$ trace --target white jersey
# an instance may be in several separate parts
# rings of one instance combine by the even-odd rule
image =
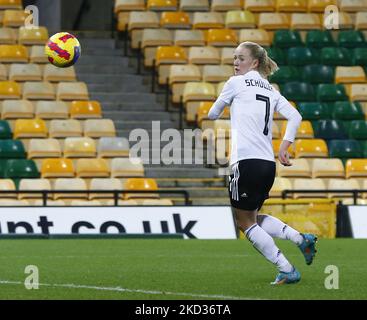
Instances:
[[[233,76],[226,82],[221,93],[213,107],[209,113],[209,117],[213,119],[217,118],[223,109],[223,105],[230,105],[231,123],[231,135],[232,139],[231,152],[231,166],[240,160],[249,159],[262,159],[271,161],[275,161],[272,143],[272,129],[273,115],[275,111],[283,115],[288,121],[287,129],[283,139],[292,142],[294,141],[297,130],[302,118],[296,109],[256,71],[251,71],[243,75]]]

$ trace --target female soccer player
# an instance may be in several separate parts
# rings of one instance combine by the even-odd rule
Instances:
[[[278,69],[277,65],[267,54],[266,50],[256,43],[250,42],[243,42],[236,49],[234,53],[234,75],[226,83],[220,95],[211,108],[208,115],[213,120],[219,118],[225,106],[230,104],[232,142],[231,149],[231,167],[232,173],[229,178],[229,194],[232,206],[235,210],[237,223],[240,228],[254,247],[280,270],[273,284],[294,283],[299,282],[301,277],[298,271],[286,258],[276,245],[273,238],[277,238],[290,240],[298,246],[303,254],[308,265],[312,263],[316,251],[315,246],[317,239],[314,235],[300,233],[273,216],[267,215],[259,215],[258,213],[264,202],[269,196],[269,192],[274,182],[276,167],[272,145],[272,119],[275,111],[283,115],[288,121],[286,131],[280,147],[278,158],[281,164],[285,166],[291,166],[287,150],[294,140],[302,118],[296,109],[276,90],[267,82],[267,77]]]

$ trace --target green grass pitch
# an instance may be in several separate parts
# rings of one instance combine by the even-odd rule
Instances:
[[[307,266],[298,248],[288,241],[276,241],[280,248],[301,273],[302,281],[295,285],[270,286],[276,275],[276,269],[259,254],[247,240],[147,240],[131,239],[85,240],[0,240],[0,299],[181,299],[215,300],[223,299],[367,299],[367,257],[366,252],[367,240],[340,239],[330,240],[319,240],[317,247],[318,251],[314,264]],[[36,265],[39,271],[39,289],[27,290],[24,284],[27,275],[24,268],[28,265]],[[329,265],[336,265],[339,271],[339,289],[326,290],[324,283],[329,274],[325,273],[325,268]]]

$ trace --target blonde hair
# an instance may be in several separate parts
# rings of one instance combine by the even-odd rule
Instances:
[[[248,42],[243,42],[239,45],[241,48],[245,48],[249,50],[253,59],[257,59],[258,61],[258,66],[257,71],[265,78],[267,78],[279,69],[277,63],[271,59],[268,55],[266,50],[258,44],[257,43],[246,41]]]

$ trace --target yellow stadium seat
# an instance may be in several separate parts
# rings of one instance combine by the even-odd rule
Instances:
[[[216,139],[227,139],[231,137],[231,124],[230,120],[222,119],[218,119],[214,121],[213,129],[214,129]]]
[[[19,185],[19,191],[42,191],[46,190],[50,191],[51,189],[51,185],[49,180],[45,179],[21,179]],[[42,193],[21,193],[17,196],[19,200],[25,199],[36,198],[43,198],[43,197]],[[53,194],[49,193],[48,192],[47,198],[51,198]]]
[[[95,178],[91,180],[89,190],[98,191],[105,191],[122,190],[122,184],[120,180],[115,178]],[[91,193],[89,197],[90,200],[97,199],[110,199],[114,197],[114,193]],[[119,195],[120,199],[121,195]]]
[[[157,191],[158,189],[157,183],[156,183],[155,179],[141,178],[130,178],[125,181],[123,188],[128,191]],[[128,200],[134,198],[159,198],[159,194],[155,193],[126,193],[125,195],[125,199]]]
[[[16,191],[16,188],[13,180],[11,179],[0,179],[0,190],[3,191]],[[3,193],[5,194],[1,194],[0,198],[2,199],[9,198],[17,198],[17,195],[14,193]]]
[[[14,139],[27,138],[46,138],[48,134],[48,129],[47,131],[46,123],[41,119],[17,119],[15,122],[14,135]]]
[[[12,64],[10,65],[9,74],[9,80],[14,81],[41,81],[42,79],[42,72],[40,67],[36,64]]]
[[[207,29],[220,28],[224,28],[224,23],[222,15],[218,12],[194,12],[193,19],[193,28],[196,29]]]
[[[37,101],[36,104],[36,111],[35,113],[37,118],[48,119],[67,119],[69,116],[69,108],[67,104],[65,102],[61,101]]]
[[[262,29],[270,30],[285,29],[289,29],[290,25],[290,22],[288,17],[287,14],[278,12],[271,13],[265,12],[266,13],[261,13],[259,14],[259,18],[258,27]]]
[[[209,46],[206,46],[202,47],[190,47],[188,57],[189,55],[189,63],[192,64],[219,64],[220,62],[220,56],[219,51],[215,47]]]
[[[118,206],[138,206],[138,202],[134,200],[118,200]],[[103,201],[103,199],[99,201],[102,202],[104,206],[115,206],[115,201],[113,200],[107,200]]]
[[[16,62],[23,63],[27,63],[29,58],[27,49],[25,46],[21,45],[0,45],[0,62],[3,63],[18,63]]]
[[[229,11],[226,13],[225,24],[226,28],[237,29],[255,28],[256,26],[256,22],[254,14],[250,11],[246,10],[245,11],[239,10],[235,10],[237,11]]]
[[[128,29],[128,24],[130,16],[130,11],[122,11],[117,14],[117,30],[120,32],[122,32]]]
[[[56,200],[58,201],[51,200],[47,200],[47,206],[60,206],[58,207],[66,206],[66,203],[62,200]],[[41,199],[36,199],[34,200],[28,200],[31,206],[43,207],[44,205],[43,200]]]
[[[221,64],[226,64],[231,66],[232,67],[233,67],[234,55],[234,48],[222,48],[221,51]]]
[[[233,74],[233,69],[231,66],[225,65],[204,65],[203,70],[203,81],[206,82],[218,82],[227,81]]]
[[[312,174],[313,178],[317,178],[321,177],[326,178],[344,178],[345,176],[344,168],[343,163],[340,159],[313,159],[312,162]]]
[[[306,12],[307,8],[307,0],[277,0],[276,5],[276,10],[279,12],[293,12],[291,13],[298,12]]]
[[[173,206],[173,204],[172,200],[168,199],[143,199],[138,201],[138,204],[144,206]]]
[[[130,148],[129,147],[129,142],[127,138],[119,137],[103,137],[99,139],[98,150],[98,156],[101,157],[105,158],[124,157],[128,157],[129,155]]]
[[[322,29],[322,25],[321,22],[320,17],[318,14],[312,13],[293,13],[291,16],[291,23],[290,25],[291,29],[300,30],[318,30]]]
[[[367,5],[365,0],[340,0],[340,2],[339,7],[341,11],[352,12],[366,11],[366,6]]]
[[[50,125],[50,137],[53,138],[79,137],[81,137],[83,133],[82,129],[81,124],[78,120],[72,119],[69,119],[65,120],[51,120]]]
[[[357,180],[355,179],[329,179],[327,189],[330,190],[334,189],[335,190],[358,190],[361,188]],[[328,198],[340,198],[353,197],[353,195],[351,192],[347,193],[337,193],[329,192],[328,196],[330,197]]]
[[[55,180],[55,182],[53,190],[56,191],[87,191],[87,187],[86,183],[83,179],[79,178],[59,178]],[[87,199],[87,193],[56,193],[54,194],[54,198],[55,200],[62,199],[77,199],[75,198]]]
[[[269,33],[264,29],[241,29],[239,39],[239,43],[247,41],[255,42],[262,46],[266,46],[266,47],[270,46],[272,42]]]
[[[186,29],[191,27],[189,15],[185,12],[163,12],[161,15],[160,21],[160,25],[162,28],[166,28],[170,29],[171,28],[175,29],[179,29],[183,28]]]
[[[326,192],[326,187],[323,179],[318,178],[316,179],[311,179],[297,178],[299,179],[294,179],[293,184],[293,189],[296,190],[325,190]],[[327,193],[321,192],[322,193],[316,192],[318,193],[294,193],[293,196],[295,199],[302,198],[323,198],[327,197]]]
[[[22,119],[31,118],[31,120],[34,116],[34,107],[32,103],[30,101],[26,100],[5,100],[3,102],[1,115],[2,119],[11,119],[24,118]]]
[[[42,64],[49,63],[47,56],[44,53],[44,46],[35,45],[31,47],[30,59],[29,59],[31,63],[37,63]]]
[[[273,121],[272,126],[272,139],[279,139],[281,138],[280,133],[279,127],[278,126],[275,121]]]
[[[361,185],[361,189],[362,189],[366,190],[367,188],[367,179],[365,179],[360,183]],[[366,199],[367,197],[367,193],[363,193],[362,196],[362,198]]]
[[[275,179],[272,187],[269,193],[269,196],[272,197],[281,197],[282,195],[282,191],[287,190],[292,190],[292,185],[291,180],[287,179],[289,178],[275,177]]]
[[[176,30],[174,33],[174,45],[177,46],[185,46],[183,47],[192,46],[205,46],[205,39],[204,32],[201,30]]]
[[[147,3],[147,9],[153,11],[176,11],[177,7],[177,0],[148,0]]]
[[[77,80],[74,66],[73,66],[66,68],[60,68],[56,67],[51,64],[47,64],[44,69],[43,78],[44,76],[44,81],[57,82],[76,82]]]
[[[108,137],[115,137],[116,135],[116,131],[115,126],[113,121],[109,119],[89,119],[85,121],[84,126],[84,135],[87,137],[93,138]]]
[[[129,16],[128,25],[128,29],[131,31],[136,29],[153,28],[159,28],[159,20],[158,15],[156,12],[148,11],[132,11]]]
[[[0,0],[0,10],[13,9],[18,9],[20,10],[24,7],[23,6],[22,0]]]
[[[223,89],[226,81],[223,81],[217,84],[216,92],[216,95],[219,96]]]
[[[21,90],[19,84],[13,81],[0,81],[0,99],[20,99],[21,94]]]
[[[211,108],[213,104],[213,102],[211,101],[201,101],[198,108],[196,121],[199,127],[201,127],[203,130],[202,126],[202,122],[205,120],[209,119],[208,116],[209,111]],[[225,108],[227,115],[229,109],[227,108]],[[208,120],[211,121],[212,123],[212,120]],[[222,114],[222,116],[221,119],[223,116]],[[226,118],[228,118],[227,116]]]
[[[144,172],[144,168],[143,164],[142,159],[138,158],[114,158],[111,162],[111,177],[115,178],[136,177],[144,177],[145,173]]]
[[[298,177],[311,178],[312,176],[311,169],[307,160],[302,158],[298,159],[294,159],[291,161],[292,165],[293,166],[284,166],[279,163],[278,168],[278,174],[280,177],[284,177],[293,178]]]
[[[82,178],[104,177],[108,177],[110,176],[110,172],[107,161],[105,159],[99,158],[95,158],[97,159],[78,159],[76,163],[76,173],[77,177]]]
[[[61,151],[61,147],[59,141],[55,139],[32,139],[29,141],[28,152],[28,158],[30,159],[41,158],[60,158],[62,155]]]
[[[350,13],[342,11],[338,13],[338,19],[339,17],[338,25],[339,29],[349,29],[354,28],[354,23]],[[324,21],[326,19],[324,14]]]
[[[141,11],[145,10],[145,1],[143,0],[116,0],[115,3],[114,7],[114,11],[115,13],[119,13],[121,11]]]
[[[4,11],[3,22],[3,26],[6,27],[20,27],[24,26],[25,22],[25,21],[29,15],[30,14],[22,10],[6,10]]]
[[[35,100],[55,100],[55,90],[53,85],[49,82],[25,82],[23,86],[23,97],[24,99]]]
[[[49,38],[49,36],[47,28],[43,27],[33,28],[31,29],[23,26],[19,28],[18,40],[19,44],[28,45],[45,45]]]
[[[183,95],[183,102],[186,102],[194,100],[198,101],[208,100],[212,100],[212,101],[216,99],[216,94],[214,86],[212,84],[204,82],[187,82],[185,85]]]
[[[295,156],[296,158],[307,157],[317,157],[321,158],[324,157],[328,157],[328,149],[325,141],[321,139],[299,139],[295,141]]]
[[[57,86],[57,95],[56,93],[57,100],[89,100],[89,96],[88,89],[85,83],[83,82],[60,82]]]
[[[345,86],[346,88],[347,93],[351,101],[367,101],[367,84],[350,84]]]
[[[86,207],[90,206],[94,207],[103,206],[103,204],[98,200],[71,200],[70,202],[70,206],[79,206]]]
[[[364,12],[358,12],[356,13],[355,28],[358,30],[366,30],[367,28],[367,11],[362,11]]]
[[[96,154],[96,147],[95,142],[93,139],[86,137],[70,137],[65,139],[64,144],[64,157],[67,158],[95,158]]]
[[[212,0],[211,5],[211,10],[214,11],[222,11],[226,12],[232,10],[241,10],[243,6],[243,1],[239,0]]]
[[[186,53],[182,47],[174,46],[159,46],[156,52],[155,65],[158,66],[158,70],[159,78],[158,77],[159,84],[166,84],[168,80],[169,75],[170,65],[175,64],[183,64],[187,63],[188,59],[187,58]]]
[[[231,29],[209,29],[207,32],[207,45],[210,46],[225,46],[227,47],[236,46],[238,42],[237,35],[235,31]]]
[[[7,199],[0,199],[0,206],[11,207],[28,206],[29,206],[29,202],[26,200]]]
[[[253,12],[268,12],[275,11],[275,0],[246,0],[245,3],[245,9],[250,11]]]
[[[272,139],[273,149],[275,157],[278,157],[278,155],[281,143],[282,143],[282,140],[280,139]],[[290,157],[294,158],[295,154],[293,145],[292,145],[288,148],[288,152],[290,156]]]
[[[0,81],[4,81],[8,80],[8,72],[6,67],[4,66],[6,65],[0,64]]]
[[[362,67],[360,66],[338,66],[336,67],[335,76],[335,83],[362,83],[366,82],[366,75]]]
[[[311,12],[323,13],[324,12],[326,7],[330,5],[337,5],[337,0],[308,0],[308,10]]]
[[[367,177],[367,159],[348,159],[346,163],[346,173],[345,177],[348,179],[352,177]]]
[[[97,101],[73,101],[71,102],[70,111],[70,117],[74,119],[82,119],[101,118],[102,116],[102,112],[100,103]]]
[[[302,139],[309,138],[314,138],[314,133],[312,125],[310,121],[305,120],[303,121],[302,121],[298,129],[296,136],[297,140],[299,138],[304,138]],[[284,137],[286,130],[287,126],[287,122],[285,120],[282,124],[281,131],[281,137]]]
[[[17,40],[16,33],[14,29],[10,28],[0,28],[0,44],[6,44],[11,45],[16,44]]]
[[[195,11],[193,12],[200,11],[209,11],[210,8],[208,0],[180,0],[180,2],[179,7],[180,11]]]
[[[74,177],[75,175],[75,171],[73,163],[70,159],[59,158],[57,159],[46,159],[42,161],[41,170],[41,174],[42,178],[67,178]]]

